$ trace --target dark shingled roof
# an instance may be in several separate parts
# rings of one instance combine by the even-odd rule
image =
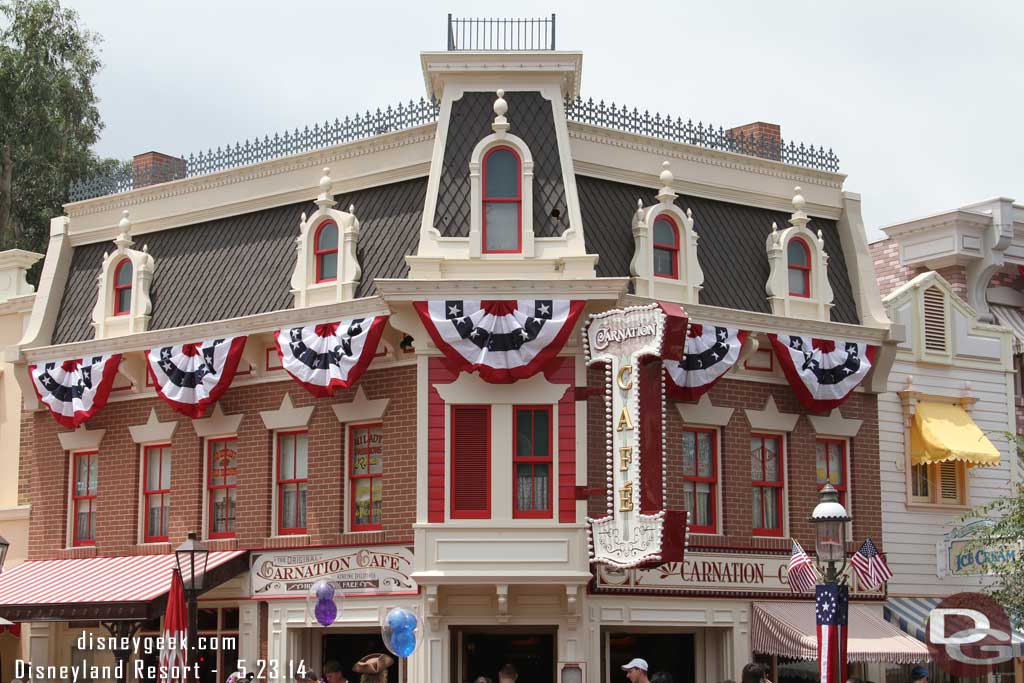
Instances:
[[[568,226],[565,192],[551,105],[539,92],[506,92],[504,96],[508,104],[509,132],[522,138],[530,150],[534,161],[533,200],[533,226],[535,237],[560,236]],[[466,237],[470,233],[470,199],[469,162],[472,151],[479,141],[493,133],[491,126],[494,119],[493,105],[496,95],[492,92],[467,92],[453,104],[442,166],[434,224],[443,237]],[[551,215],[557,209],[558,219]]]
[[[157,263],[150,292],[154,311],[149,329],[156,330],[292,308],[290,281],[296,258],[295,240],[298,235],[301,213],[316,211],[316,205],[309,201],[138,236],[136,247],[146,244]],[[356,250],[363,271],[356,294],[357,298],[374,294],[373,279],[380,277],[405,277],[407,270],[403,256],[415,253],[426,190],[426,178],[422,178],[336,196],[339,209],[345,210],[353,203],[361,228]],[[65,288],[51,343],[56,344],[87,340],[93,338],[92,313],[97,298],[97,279],[104,254],[114,249],[110,241],[76,247],[73,252],[68,282]]]
[[[700,304],[767,313],[772,312],[764,291],[770,270],[764,244],[774,221],[782,228],[789,225],[790,214],[696,197],[680,195],[675,202],[684,210],[693,209],[694,228],[699,238],[698,257],[705,278],[700,297]],[[639,197],[647,207],[655,203],[658,190],[577,175],[576,179],[583,221],[587,252],[600,255],[596,273],[603,277],[630,277],[629,267],[634,250],[631,222]],[[830,318],[835,322],[859,324],[859,318],[835,220],[812,218],[809,227],[815,232],[821,229],[829,259],[827,275],[835,296]]]

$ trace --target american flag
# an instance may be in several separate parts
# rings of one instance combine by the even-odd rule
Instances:
[[[851,563],[857,576],[860,587],[865,590],[873,590],[879,587],[894,575],[877,549],[871,538],[868,538],[857,552],[851,557]]]
[[[796,541],[793,541],[791,556],[788,568],[788,579],[791,592],[812,592],[820,576],[813,561]]]
[[[816,587],[816,617],[819,658],[819,669],[820,683],[844,683],[847,679],[847,663],[846,659],[848,610],[848,586],[833,584],[823,584]]]

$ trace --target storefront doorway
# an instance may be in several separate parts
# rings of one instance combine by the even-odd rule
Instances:
[[[603,668],[601,680],[611,683],[621,683],[627,680],[621,666],[635,658],[645,659],[649,664],[651,674],[661,671],[669,673],[674,681],[694,681],[696,668],[695,657],[695,635],[691,633],[632,633],[612,631],[605,631],[605,655],[602,659]]]
[[[499,669],[508,662],[517,668],[519,681],[528,681],[532,683],[554,683],[556,674],[555,651],[555,630],[539,631],[535,629],[486,629],[473,627],[464,629],[454,629],[452,635],[452,683],[472,683],[480,676],[485,676],[496,682]]]
[[[314,670],[318,676],[322,675],[324,664],[329,661],[333,660],[339,663],[346,678],[351,681],[358,681],[360,676],[352,671],[353,666],[364,656],[375,653],[387,653],[380,632],[353,632],[326,634],[322,635],[322,659],[318,668]],[[396,662],[388,671],[388,683],[399,683],[400,663],[395,656]]]

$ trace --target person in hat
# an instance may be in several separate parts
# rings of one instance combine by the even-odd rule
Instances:
[[[929,671],[925,666],[917,665],[911,670],[911,677],[912,683],[929,683]]]
[[[387,683],[388,675],[388,670],[395,662],[394,658],[387,654],[379,653],[374,653],[361,658],[352,669],[360,675],[359,683]]]
[[[328,660],[324,666],[324,676],[327,683],[348,683],[347,679],[344,674],[341,666],[339,662],[335,660]]]
[[[641,658],[635,658],[621,667],[626,673],[626,678],[631,683],[650,683],[648,676],[649,667],[647,661]]]

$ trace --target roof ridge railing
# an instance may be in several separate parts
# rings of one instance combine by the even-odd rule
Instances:
[[[556,16],[553,12],[549,18],[454,18],[450,12],[447,16],[447,51],[554,51],[556,44]]]

